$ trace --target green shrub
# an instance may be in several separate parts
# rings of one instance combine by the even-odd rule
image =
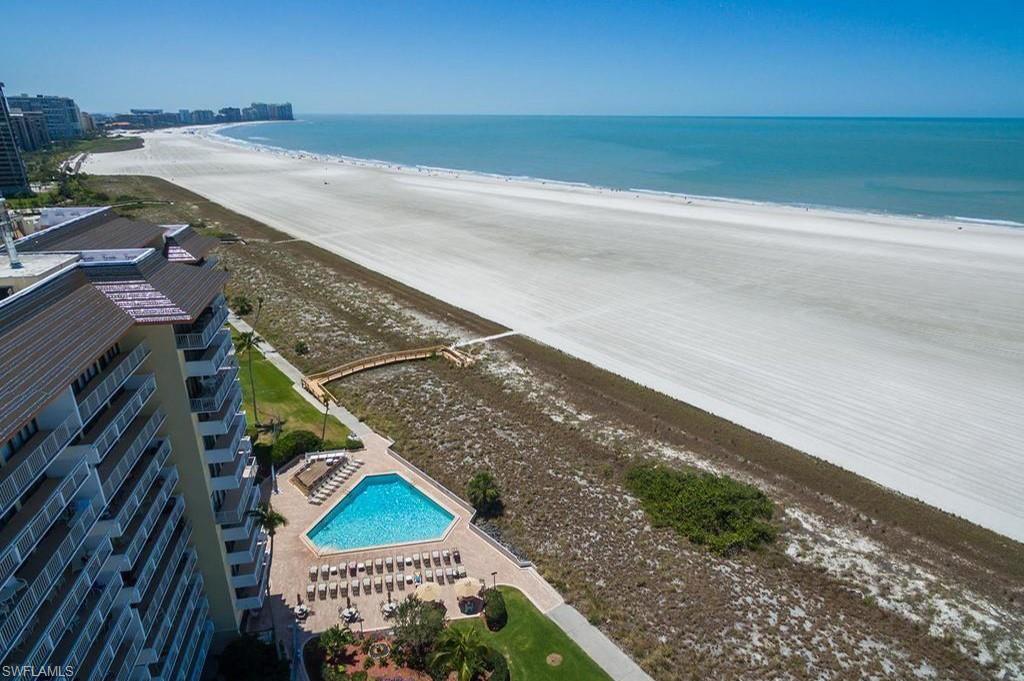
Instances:
[[[496,589],[487,589],[484,594],[484,612],[485,618],[488,628],[492,631],[497,631],[501,629],[506,625],[508,617],[507,610],[504,598],[500,591]]]
[[[244,295],[237,295],[232,299],[232,303],[231,305],[235,313],[240,316],[249,315],[253,310],[253,306],[249,299]]]
[[[320,450],[323,446],[323,442],[317,435],[307,430],[296,430],[286,432],[277,439],[272,448],[272,458],[275,465],[279,466],[307,452]]]
[[[491,672],[488,681],[509,681],[510,677],[510,672],[508,667],[508,663],[504,655],[497,648],[491,648],[487,663],[487,669]]]
[[[295,343],[293,347],[294,352],[299,356],[303,356],[309,353],[309,348],[308,344],[304,341],[299,340]]]
[[[655,527],[671,527],[694,543],[705,545],[718,555],[729,555],[743,549],[754,549],[773,540],[777,530],[771,523],[773,508],[771,500],[757,488],[725,476],[718,476],[708,473],[691,473],[660,466],[640,465],[631,469],[626,475],[626,484],[629,490],[640,499],[643,508]]]

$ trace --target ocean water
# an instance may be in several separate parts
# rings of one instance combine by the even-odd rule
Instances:
[[[335,507],[308,532],[309,539],[318,547],[342,551],[366,547],[415,542],[440,538],[455,517],[397,474],[384,474],[365,477],[337,503]]]
[[[222,134],[240,140],[292,150],[426,166],[584,183],[599,186],[894,213],[1024,222],[1024,119],[734,118],[668,117],[309,115],[296,122],[276,122],[227,128]]]

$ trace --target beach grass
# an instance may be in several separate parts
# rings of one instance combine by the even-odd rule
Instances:
[[[508,623],[500,630],[494,633],[488,630],[482,619],[466,620],[454,622],[452,627],[479,627],[483,633],[485,641],[505,655],[508,661],[511,678],[521,681],[564,680],[597,681],[610,678],[596,663],[551,620],[542,613],[518,590],[510,587],[500,586],[508,611]],[[550,655],[553,662],[560,659],[555,667],[548,662]]]

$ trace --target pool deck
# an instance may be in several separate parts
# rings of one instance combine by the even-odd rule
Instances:
[[[288,519],[288,525],[277,530],[270,578],[271,606],[278,640],[291,641],[289,626],[296,623],[292,613],[300,596],[312,612],[299,626],[301,640],[341,622],[337,611],[346,606],[346,596],[306,601],[309,567],[353,561],[360,562],[384,557],[458,548],[468,577],[515,587],[521,591],[543,612],[547,613],[563,604],[563,599],[531,566],[525,567],[469,525],[474,511],[471,506],[405,462],[391,451],[389,441],[371,432],[362,436],[366,448],[352,455],[364,464],[321,505],[310,504],[289,478],[299,469],[294,465],[278,473],[278,493],[271,496],[272,505]],[[395,545],[379,549],[362,549],[333,553],[316,553],[305,533],[366,475],[398,473],[431,499],[454,514],[456,518],[442,540]],[[387,601],[387,590],[366,593],[361,590],[349,599],[362,615],[361,629],[365,632],[389,627],[379,608]],[[439,584],[442,600],[451,619],[462,618],[453,584]],[[392,590],[392,600],[404,600],[415,590],[413,584]],[[457,567],[455,562],[433,567]],[[328,582],[341,579],[333,576]],[[359,623],[351,626],[358,631]]]

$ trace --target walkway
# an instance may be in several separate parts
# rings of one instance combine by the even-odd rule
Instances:
[[[545,613],[565,632],[601,667],[616,681],[654,681],[651,677],[647,674],[612,641],[599,630],[588,622],[577,610],[567,603],[563,603]]]
[[[319,411],[323,411],[324,405],[318,401],[302,387],[303,374],[286,359],[270,344],[265,340],[260,344],[259,349],[270,362],[290,379],[293,387],[302,397]],[[342,406],[331,404],[328,409],[328,413],[336,418],[353,432],[357,436],[361,438],[372,433],[370,428]],[[252,327],[246,322],[231,312],[228,319],[230,325],[242,333],[247,333],[253,331]]]

